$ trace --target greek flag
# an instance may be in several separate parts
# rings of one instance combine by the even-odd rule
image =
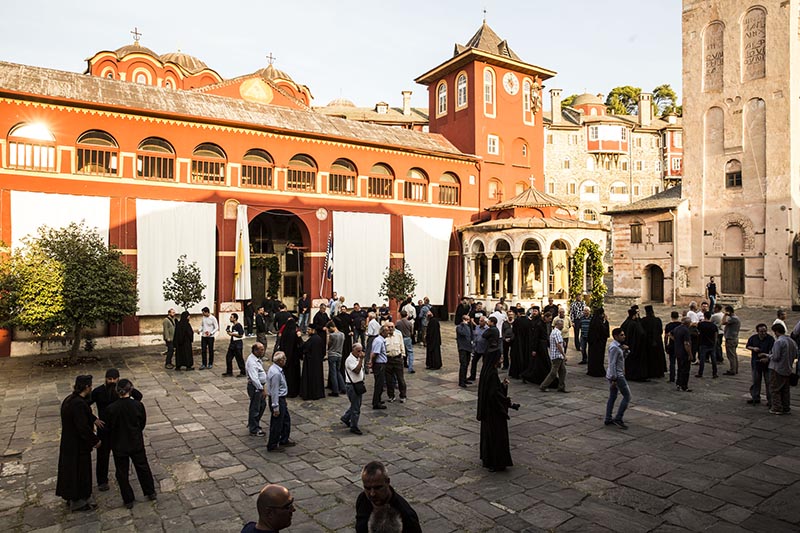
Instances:
[[[332,231],[329,235],[328,239],[326,256],[324,266],[324,271],[323,273],[327,280],[331,280],[333,275],[333,270],[334,266],[333,261],[333,254]]]

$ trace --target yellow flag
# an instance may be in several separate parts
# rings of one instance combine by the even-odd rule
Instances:
[[[234,272],[237,277],[240,275],[244,261],[244,250],[242,233],[240,230],[239,234],[236,247],[236,255]]]

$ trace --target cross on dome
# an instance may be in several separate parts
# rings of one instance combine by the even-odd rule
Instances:
[[[138,27],[135,27],[133,31],[130,32],[133,37],[134,41],[138,44],[139,41],[142,35],[143,34],[138,31]]]

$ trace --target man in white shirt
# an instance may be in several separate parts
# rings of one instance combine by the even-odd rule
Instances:
[[[364,361],[365,355],[361,343],[355,343],[352,347],[352,352],[347,358],[345,362],[345,367],[346,377],[345,384],[348,398],[350,402],[350,406],[340,419],[344,424],[350,428],[350,432],[359,435],[363,434],[358,425],[360,414],[363,394],[358,394],[355,389],[355,384],[364,383],[365,376],[364,369]]]
[[[251,353],[246,360],[245,367],[248,380],[247,386],[247,390],[250,401],[248,415],[248,428],[251,436],[266,436],[260,425],[261,419],[265,410],[267,393],[265,385],[267,381],[267,374],[263,367],[262,358],[265,351],[264,345],[257,341],[252,347]]]
[[[553,329],[549,338],[549,354],[551,361],[551,370],[540,386],[541,392],[546,392],[548,386],[552,383],[554,379],[558,378],[558,392],[567,392],[565,388],[566,369],[564,364],[565,362],[565,353],[563,337],[561,333],[564,323],[562,319],[558,318],[553,321]]]
[[[209,369],[213,368],[214,352],[214,344],[216,335],[219,331],[219,325],[215,316],[211,315],[208,307],[202,308],[202,323],[198,332],[200,335],[201,341],[202,364],[199,370]]]
[[[366,333],[367,337],[366,344],[366,353],[371,355],[371,348],[372,344],[377,336],[379,336],[381,327],[379,323],[376,318],[376,314],[373,312],[369,312],[367,316],[367,328]]]
[[[786,315],[786,311],[783,309],[778,309],[777,312],[777,317],[774,321],[772,325],[779,324],[783,325],[784,331],[789,331],[785,323]]]
[[[395,382],[399,389],[401,403],[405,403],[407,396],[407,386],[404,378],[403,361],[405,354],[405,346],[402,333],[396,329],[394,322],[389,322],[385,324],[389,331],[386,340],[387,364],[385,368],[388,399],[390,403],[395,401]]]

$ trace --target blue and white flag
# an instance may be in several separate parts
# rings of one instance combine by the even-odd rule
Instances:
[[[327,246],[327,251],[325,260],[324,273],[326,279],[331,280],[333,275],[333,270],[334,266],[333,261],[333,252],[332,231],[329,235]]]

